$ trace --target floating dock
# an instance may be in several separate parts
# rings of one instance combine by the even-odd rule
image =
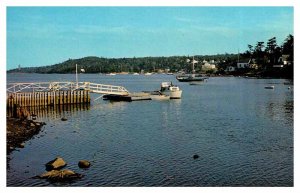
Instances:
[[[151,100],[151,97],[149,93],[140,92],[138,93],[133,93],[126,95],[117,95],[111,94],[105,95],[103,96],[103,100],[118,101],[124,101],[129,102],[136,101],[147,100]]]

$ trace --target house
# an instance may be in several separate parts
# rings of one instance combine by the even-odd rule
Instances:
[[[258,64],[254,63],[250,63],[249,66],[249,68],[254,69],[258,69]]]
[[[291,61],[288,60],[289,56],[290,55],[283,55],[278,59],[278,63],[280,63],[284,65],[291,65]]]
[[[234,72],[235,71],[235,67],[231,66],[228,66],[225,70],[225,72]]]
[[[245,59],[237,62],[237,67],[238,69],[245,68],[249,68],[250,64],[249,66],[251,60],[249,59]]]
[[[238,69],[245,68],[249,68],[249,63],[239,62],[238,64],[237,62],[237,67]]]
[[[210,64],[209,62],[205,61],[206,62],[202,65],[202,69],[203,71],[212,70],[216,69],[216,65],[214,64]]]

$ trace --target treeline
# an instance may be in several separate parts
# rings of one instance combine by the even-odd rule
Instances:
[[[195,67],[196,72],[200,72],[204,60],[211,62],[216,65],[217,70],[211,71],[211,73],[222,74],[229,73],[225,70],[229,66],[237,67],[237,62],[242,60],[249,61],[258,67],[255,68],[238,69],[231,74],[238,75],[250,74],[265,77],[276,77],[293,78],[294,52],[294,39],[293,35],[288,35],[282,45],[278,45],[276,37],[270,38],[267,42],[259,41],[254,46],[249,44],[248,49],[244,53],[238,54],[227,54],[229,53],[214,55],[198,55],[194,56],[194,59],[200,62]],[[107,58],[91,56],[78,59],[69,59],[66,61],[54,65],[38,67],[24,68],[19,68],[7,71],[10,73],[18,72],[29,73],[75,73],[75,66],[77,63],[79,70],[84,69],[85,73],[96,73],[127,72],[131,73],[144,71],[145,72],[156,72],[167,69],[171,72],[177,72],[181,70],[185,71],[187,73],[191,72],[191,64],[187,62],[187,59],[192,59],[192,56],[181,56],[159,57],[144,57],[122,58]],[[283,67],[275,68],[276,65],[283,65]]]
[[[293,78],[294,56],[294,36],[290,34],[287,36],[282,45],[278,45],[276,37],[269,38],[266,43],[262,41],[258,41],[255,46],[249,44],[248,49],[245,53],[241,54],[241,58],[250,58],[252,62],[258,64],[258,69],[256,69],[256,73],[260,73],[262,75],[260,76],[280,77]],[[282,65],[284,67],[278,67]]]
[[[78,59],[68,59],[68,60],[58,64],[47,66],[38,67],[24,68],[9,70],[8,72],[40,73],[75,73],[75,65],[77,64],[79,69],[84,69],[86,73],[99,73],[122,72],[131,72],[131,73],[144,71],[145,72],[156,72],[162,70],[169,69],[170,72],[176,72],[180,70],[191,71],[191,64],[186,62],[188,59],[192,59],[192,56],[181,56],[159,57],[151,57],[117,58],[105,58],[99,57],[91,56]],[[237,59],[237,54],[225,54],[198,56],[194,56],[195,60],[201,61],[205,60],[226,61],[233,61]],[[196,66],[196,70],[201,70],[201,65]]]

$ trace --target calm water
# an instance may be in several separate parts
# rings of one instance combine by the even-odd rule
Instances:
[[[205,84],[194,86],[177,82],[174,76],[162,75],[143,76],[123,75],[109,76],[84,74],[79,76],[79,80],[94,82],[112,84],[125,86],[129,91],[156,90],[162,81],[172,81],[180,86],[183,91],[182,100],[160,101],[112,102],[99,100],[93,101],[89,107],[66,107],[41,111],[39,119],[47,123],[39,134],[26,143],[25,148],[12,152],[7,172],[7,186],[293,186],[293,86],[282,84],[288,80],[270,79],[249,79],[229,77],[223,78],[210,78]],[[44,164],[57,156],[62,156],[68,164],[67,168],[85,175],[82,179],[68,183],[51,183],[45,180],[30,178],[45,172]],[[16,82],[49,81],[66,81],[75,79],[74,75],[56,75],[8,74],[7,82]],[[78,169],[77,162],[82,159],[91,160],[92,166],[88,169]],[[263,89],[269,85],[276,85],[274,90]],[[199,154],[199,159],[192,159],[193,154]],[[64,115],[68,120],[64,122],[60,120]]]

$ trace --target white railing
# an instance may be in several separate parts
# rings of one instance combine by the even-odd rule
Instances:
[[[11,83],[7,84],[7,91],[8,93],[25,92],[30,92],[47,91],[48,89],[49,83],[47,82],[40,82],[38,83]]]
[[[125,88],[121,86],[109,85],[95,83],[85,82],[77,82],[79,83],[73,82],[42,82],[40,83],[11,83],[7,84],[7,93],[28,92],[52,91],[71,90],[79,90],[77,89],[87,90],[94,93],[105,94],[126,95],[130,94],[129,93]]]
[[[108,85],[93,83],[86,83],[84,84],[85,90],[87,87],[89,91],[92,92],[102,94],[111,94],[124,95],[128,95],[129,93],[124,87],[120,86]]]

